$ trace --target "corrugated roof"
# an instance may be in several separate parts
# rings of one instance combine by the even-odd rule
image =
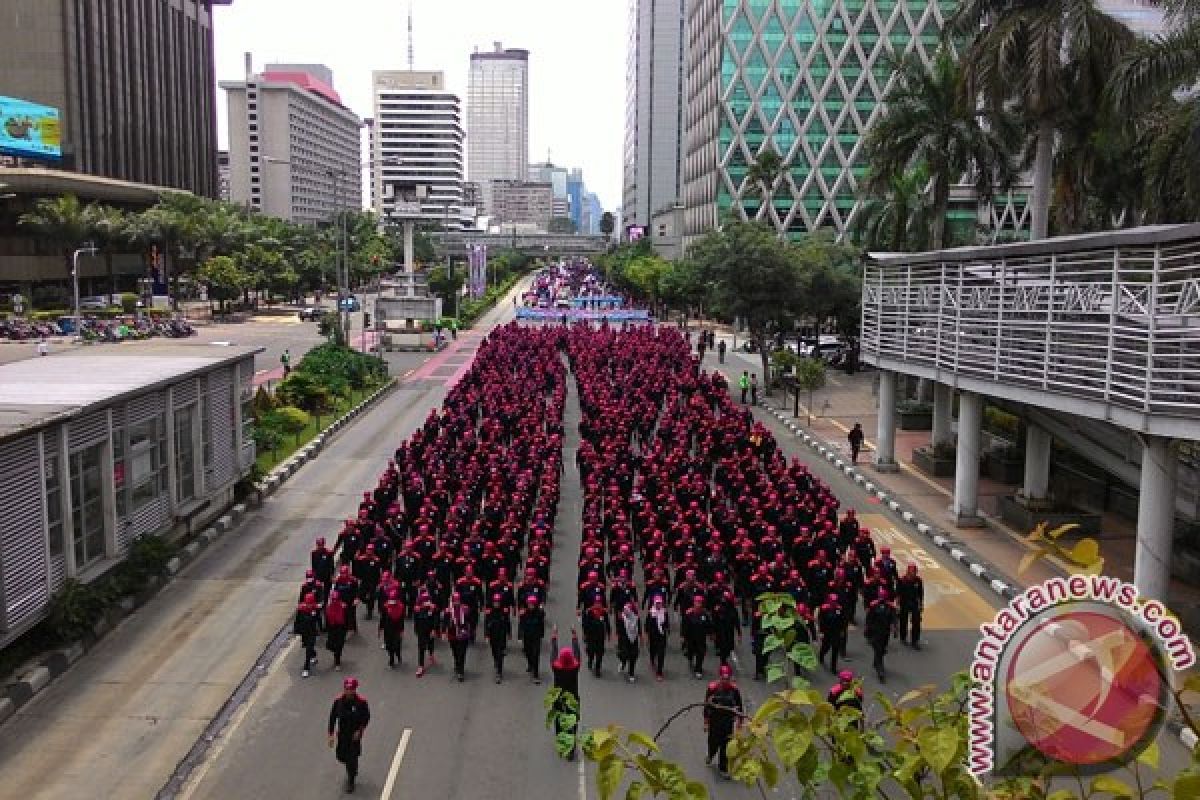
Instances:
[[[0,439],[77,414],[91,407],[107,405],[120,399],[234,362],[263,351],[262,347],[217,346],[209,344],[173,344],[139,343],[133,346],[103,345],[0,365]]]

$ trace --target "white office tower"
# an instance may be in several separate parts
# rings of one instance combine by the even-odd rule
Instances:
[[[370,139],[371,151],[372,206],[384,221],[415,217],[442,225],[448,230],[460,230],[473,223],[473,212],[464,205],[464,138],[459,97],[446,89],[444,75],[439,71],[375,71],[373,75],[374,114]]]
[[[467,107],[467,170],[469,179],[480,186],[481,214],[494,215],[494,181],[526,181],[529,157],[529,96],[528,50],[505,48],[497,41],[492,52],[476,52],[470,55]]]

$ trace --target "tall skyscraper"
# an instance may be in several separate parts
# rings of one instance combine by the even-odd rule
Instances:
[[[570,213],[570,203],[568,191],[568,185],[569,171],[564,167],[559,167],[547,161],[528,165],[527,179],[531,182],[550,183],[553,189],[553,217],[568,217]]]
[[[495,42],[493,52],[476,52],[470,55],[467,107],[467,172],[471,181],[479,184],[483,215],[493,213],[492,183],[497,180],[526,181],[529,160],[528,50],[503,48],[502,42]]]
[[[188,190],[209,197],[217,196],[217,151],[212,6],[230,4],[233,0],[142,0],[135,2],[80,0],[3,0],[0,11],[0,93],[60,109],[63,168],[111,178]]]
[[[723,214],[760,219],[791,235],[827,228],[840,235],[851,227],[858,203],[858,187],[866,168],[862,155],[862,137],[879,112],[893,74],[888,55],[915,51],[928,61],[936,50],[944,20],[956,4],[951,0],[694,0],[689,6],[687,34],[688,76],[685,93],[684,177],[685,237],[690,240],[715,227]],[[746,174],[760,153],[769,148],[778,153],[787,167],[770,203],[763,203]]]
[[[223,81],[220,85],[227,93],[229,137],[229,188],[232,201],[272,216],[309,224],[327,220],[339,209],[362,209],[361,120],[343,104],[333,85],[332,71],[321,65],[269,64],[261,74],[253,74],[249,53],[246,60],[247,79],[240,81]]]
[[[683,87],[685,0],[629,0],[629,31],[627,55],[623,201],[627,224],[648,225],[653,214],[662,208],[672,206],[681,195],[681,136]]]
[[[375,71],[373,75],[374,116],[371,122],[371,159],[372,207],[384,219],[397,215],[418,216],[453,230],[469,226],[474,220],[464,207],[464,138],[459,97],[446,89],[444,75],[439,71]]]

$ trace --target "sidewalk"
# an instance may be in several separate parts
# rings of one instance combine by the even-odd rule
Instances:
[[[960,528],[955,525],[949,509],[953,495],[954,478],[931,478],[912,465],[912,451],[930,443],[930,431],[896,431],[895,455],[901,470],[883,474],[872,467],[878,426],[877,403],[877,371],[871,370],[850,375],[830,370],[826,388],[814,392],[812,424],[809,428],[803,392],[796,425],[849,460],[848,432],[855,422],[861,423],[866,436],[866,445],[858,463],[876,485],[963,543],[988,562],[1014,586],[1027,586],[1067,572],[1065,565],[1044,558],[1022,574],[1018,574],[1019,561],[1032,550],[1023,540],[1028,531],[1016,531],[999,518],[999,497],[1015,493],[1019,486],[1003,484],[980,474],[978,508],[987,525],[982,528]],[[1098,537],[1105,562],[1104,572],[1132,582],[1137,523],[1111,512],[1104,512]],[[1193,636],[1200,631],[1200,586],[1172,578],[1168,605],[1180,616]],[[761,370],[758,354],[735,353],[730,347],[723,369],[732,382],[742,369]],[[790,419],[795,398],[778,390],[769,398],[760,397],[760,404],[780,409]],[[706,355],[706,368],[714,367],[717,359]]]

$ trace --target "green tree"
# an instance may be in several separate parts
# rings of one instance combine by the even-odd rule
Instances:
[[[1200,97],[1190,90],[1200,81],[1200,0],[1148,0],[1147,4],[1163,7],[1169,16],[1166,33],[1160,37],[1141,39],[1128,51],[1110,78],[1108,88],[1118,119],[1137,121],[1144,160],[1145,178],[1141,200],[1148,222],[1184,222],[1200,219],[1200,175],[1196,169],[1179,169],[1178,164],[1200,164]]]
[[[870,181],[873,192],[866,197],[854,219],[853,235],[866,249],[893,252],[911,252],[929,249],[929,241],[934,225],[931,202],[926,189],[929,182],[929,172],[922,163],[901,173],[893,173],[884,188],[880,182]]]
[[[438,265],[429,270],[428,279],[429,290],[433,295],[442,298],[443,308],[448,314],[454,305],[454,298],[461,290],[465,282],[465,269],[455,269],[451,277],[445,265]]]
[[[199,281],[206,285],[209,298],[220,302],[222,310],[227,309],[229,300],[236,299],[251,282],[252,278],[243,270],[235,259],[229,256],[214,256],[206,261],[199,270],[197,277]]]
[[[813,396],[815,391],[825,387],[827,380],[826,363],[818,358],[803,358],[798,361],[795,367],[795,375],[798,389],[808,392],[808,401],[807,405],[808,415],[807,425],[811,428],[812,420]]]
[[[671,270],[671,263],[653,254],[637,256],[625,266],[623,273],[626,279],[636,290],[640,294],[646,298],[651,308],[655,310],[663,293],[663,281]]]
[[[1012,154],[1017,147],[1017,131],[1010,114],[1002,110],[988,113],[975,109],[974,97],[964,92],[959,64],[948,47],[941,47],[928,68],[916,53],[911,53],[897,65],[895,79],[885,99],[885,114],[873,124],[865,143],[866,159],[872,170],[867,190],[878,197],[896,189],[896,182],[915,170],[926,170],[931,184],[929,247],[939,250],[946,242],[947,215],[951,185],[970,175],[978,198],[989,199],[997,186],[1009,186],[1015,173]]]
[[[563,234],[576,234],[577,228],[573,220],[568,217],[553,217],[548,221],[547,228],[548,233]]]
[[[788,169],[779,153],[771,145],[767,145],[757,156],[747,170],[743,192],[745,198],[758,198],[759,206],[754,218],[758,220],[765,220],[773,223],[767,209],[771,208],[779,180]]]
[[[760,353],[765,389],[770,392],[768,335],[774,331],[790,329],[802,301],[802,276],[793,247],[778,238],[772,228],[757,222],[730,221],[719,230],[711,231],[695,243],[689,251],[689,258],[695,266],[695,278],[708,287],[708,296],[715,307],[726,316],[743,319]]]
[[[1033,133],[1033,191],[1031,199],[1032,237],[1038,239],[1047,237],[1054,180],[1055,143],[1068,109],[1076,108],[1098,96],[1088,85],[1092,81],[1103,83],[1134,44],[1134,36],[1127,26],[1097,8],[1094,0],[964,0],[949,22],[952,30],[974,37],[963,55],[969,98],[983,97],[988,109],[1018,108]]]
[[[857,335],[861,313],[862,253],[856,246],[835,240],[833,236],[822,231],[808,235],[792,246],[799,272],[801,283],[796,312],[809,317],[817,328],[822,328],[827,321],[834,320],[840,333],[849,336]]]

